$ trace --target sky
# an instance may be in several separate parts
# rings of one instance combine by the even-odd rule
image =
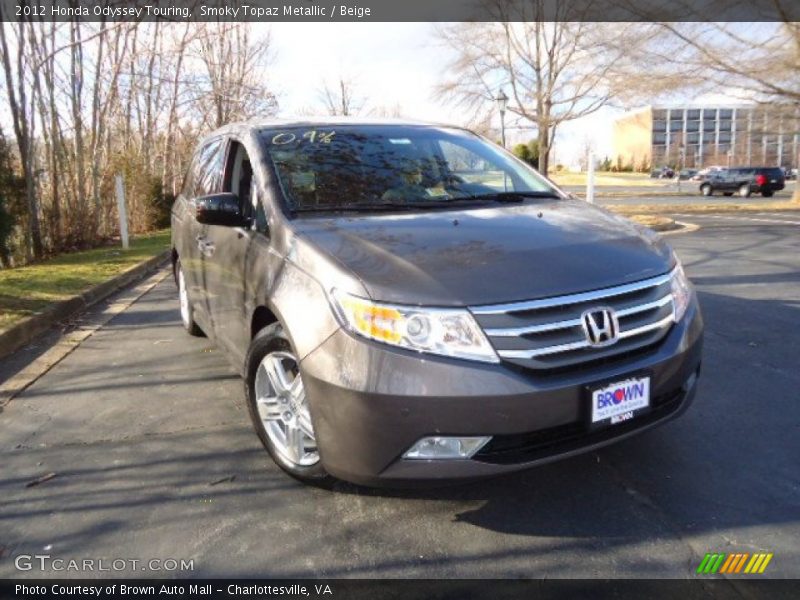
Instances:
[[[278,91],[281,114],[289,116],[308,108],[323,110],[318,94],[325,80],[335,84],[340,75],[353,80],[359,94],[367,99],[366,108],[377,106],[392,107],[399,104],[404,117],[426,121],[460,124],[466,123],[466,115],[434,98],[434,91],[451,57],[450,51],[439,44],[436,32],[437,25],[428,23],[282,23],[269,26],[275,58],[267,74]],[[556,141],[556,159],[567,164],[576,162],[588,136],[598,155],[611,154],[611,130],[613,118],[625,111],[607,107],[593,115],[563,126]],[[510,129],[507,134],[509,145],[536,137],[531,129]],[[495,115],[494,122],[499,129],[499,115]],[[260,35],[266,34],[266,27],[260,27]]]

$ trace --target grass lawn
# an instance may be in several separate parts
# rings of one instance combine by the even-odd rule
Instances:
[[[36,313],[52,302],[66,299],[82,292],[133,267],[137,264],[168,249],[170,242],[170,230],[163,230],[154,233],[141,235],[132,238],[129,250],[123,250],[120,246],[100,248],[61,255],[43,262],[14,269],[0,270],[0,329],[6,328],[26,316]]]
[[[595,172],[595,186],[621,186],[662,187],[667,184],[672,182],[667,180],[652,178],[646,173],[625,173]],[[587,177],[586,172],[560,172],[562,173],[551,172],[550,178],[559,185],[578,185],[585,186]]]

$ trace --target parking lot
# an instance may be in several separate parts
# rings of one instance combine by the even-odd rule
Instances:
[[[773,552],[765,577],[800,577],[800,392],[800,211],[796,212],[675,216],[701,226],[696,232],[669,236],[698,289],[707,327],[702,377],[695,404],[677,421],[600,451],[507,477],[443,489],[416,491],[372,491],[341,483],[332,492],[303,486],[283,474],[263,451],[246,415],[240,378],[205,338],[189,338],[181,329],[175,287],[169,276],[94,334],[0,412],[0,577],[43,575],[16,571],[12,557],[43,552],[58,558],[192,559],[193,570],[181,576],[472,577],[691,577],[706,552]],[[0,364],[0,380],[11,375],[43,349],[39,344]],[[25,484],[49,472],[56,477],[30,488]],[[163,576],[164,572],[122,572],[126,575]]]
[[[682,182],[680,191],[673,185],[665,189],[666,193],[656,193],[644,196],[647,192],[633,186],[616,186],[598,187],[595,191],[596,196],[595,203],[602,205],[638,205],[642,204],[657,205],[718,205],[722,206],[740,204],[744,202],[751,203],[789,202],[794,192],[794,182],[787,182],[787,188],[775,193],[773,197],[765,198],[756,194],[752,195],[748,198],[743,198],[735,194],[731,196],[725,196],[720,193],[710,196],[704,196],[697,190],[697,185],[692,182]],[[568,192],[584,195],[587,188],[578,186],[564,186]]]

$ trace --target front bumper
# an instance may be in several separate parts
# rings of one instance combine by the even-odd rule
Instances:
[[[655,348],[609,364],[593,365],[569,373],[542,375],[504,364],[487,364],[414,353],[356,337],[340,329],[300,363],[322,461],[327,471],[339,478],[366,485],[406,485],[423,480],[446,481],[496,475],[522,469],[597,448],[655,426],[685,411],[694,396],[695,386],[686,387],[687,380],[700,369],[703,328],[702,318],[695,298],[684,317]],[[585,417],[589,401],[587,386],[619,380],[644,371],[651,376],[651,411],[626,422],[590,433]],[[490,445],[469,460],[405,460],[401,455],[420,438],[431,435],[495,436]]]

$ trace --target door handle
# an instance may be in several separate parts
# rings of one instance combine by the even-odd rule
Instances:
[[[203,255],[207,257],[211,257],[214,253],[215,249],[215,244],[207,239],[205,236],[199,235],[196,238],[197,245],[199,250]]]

